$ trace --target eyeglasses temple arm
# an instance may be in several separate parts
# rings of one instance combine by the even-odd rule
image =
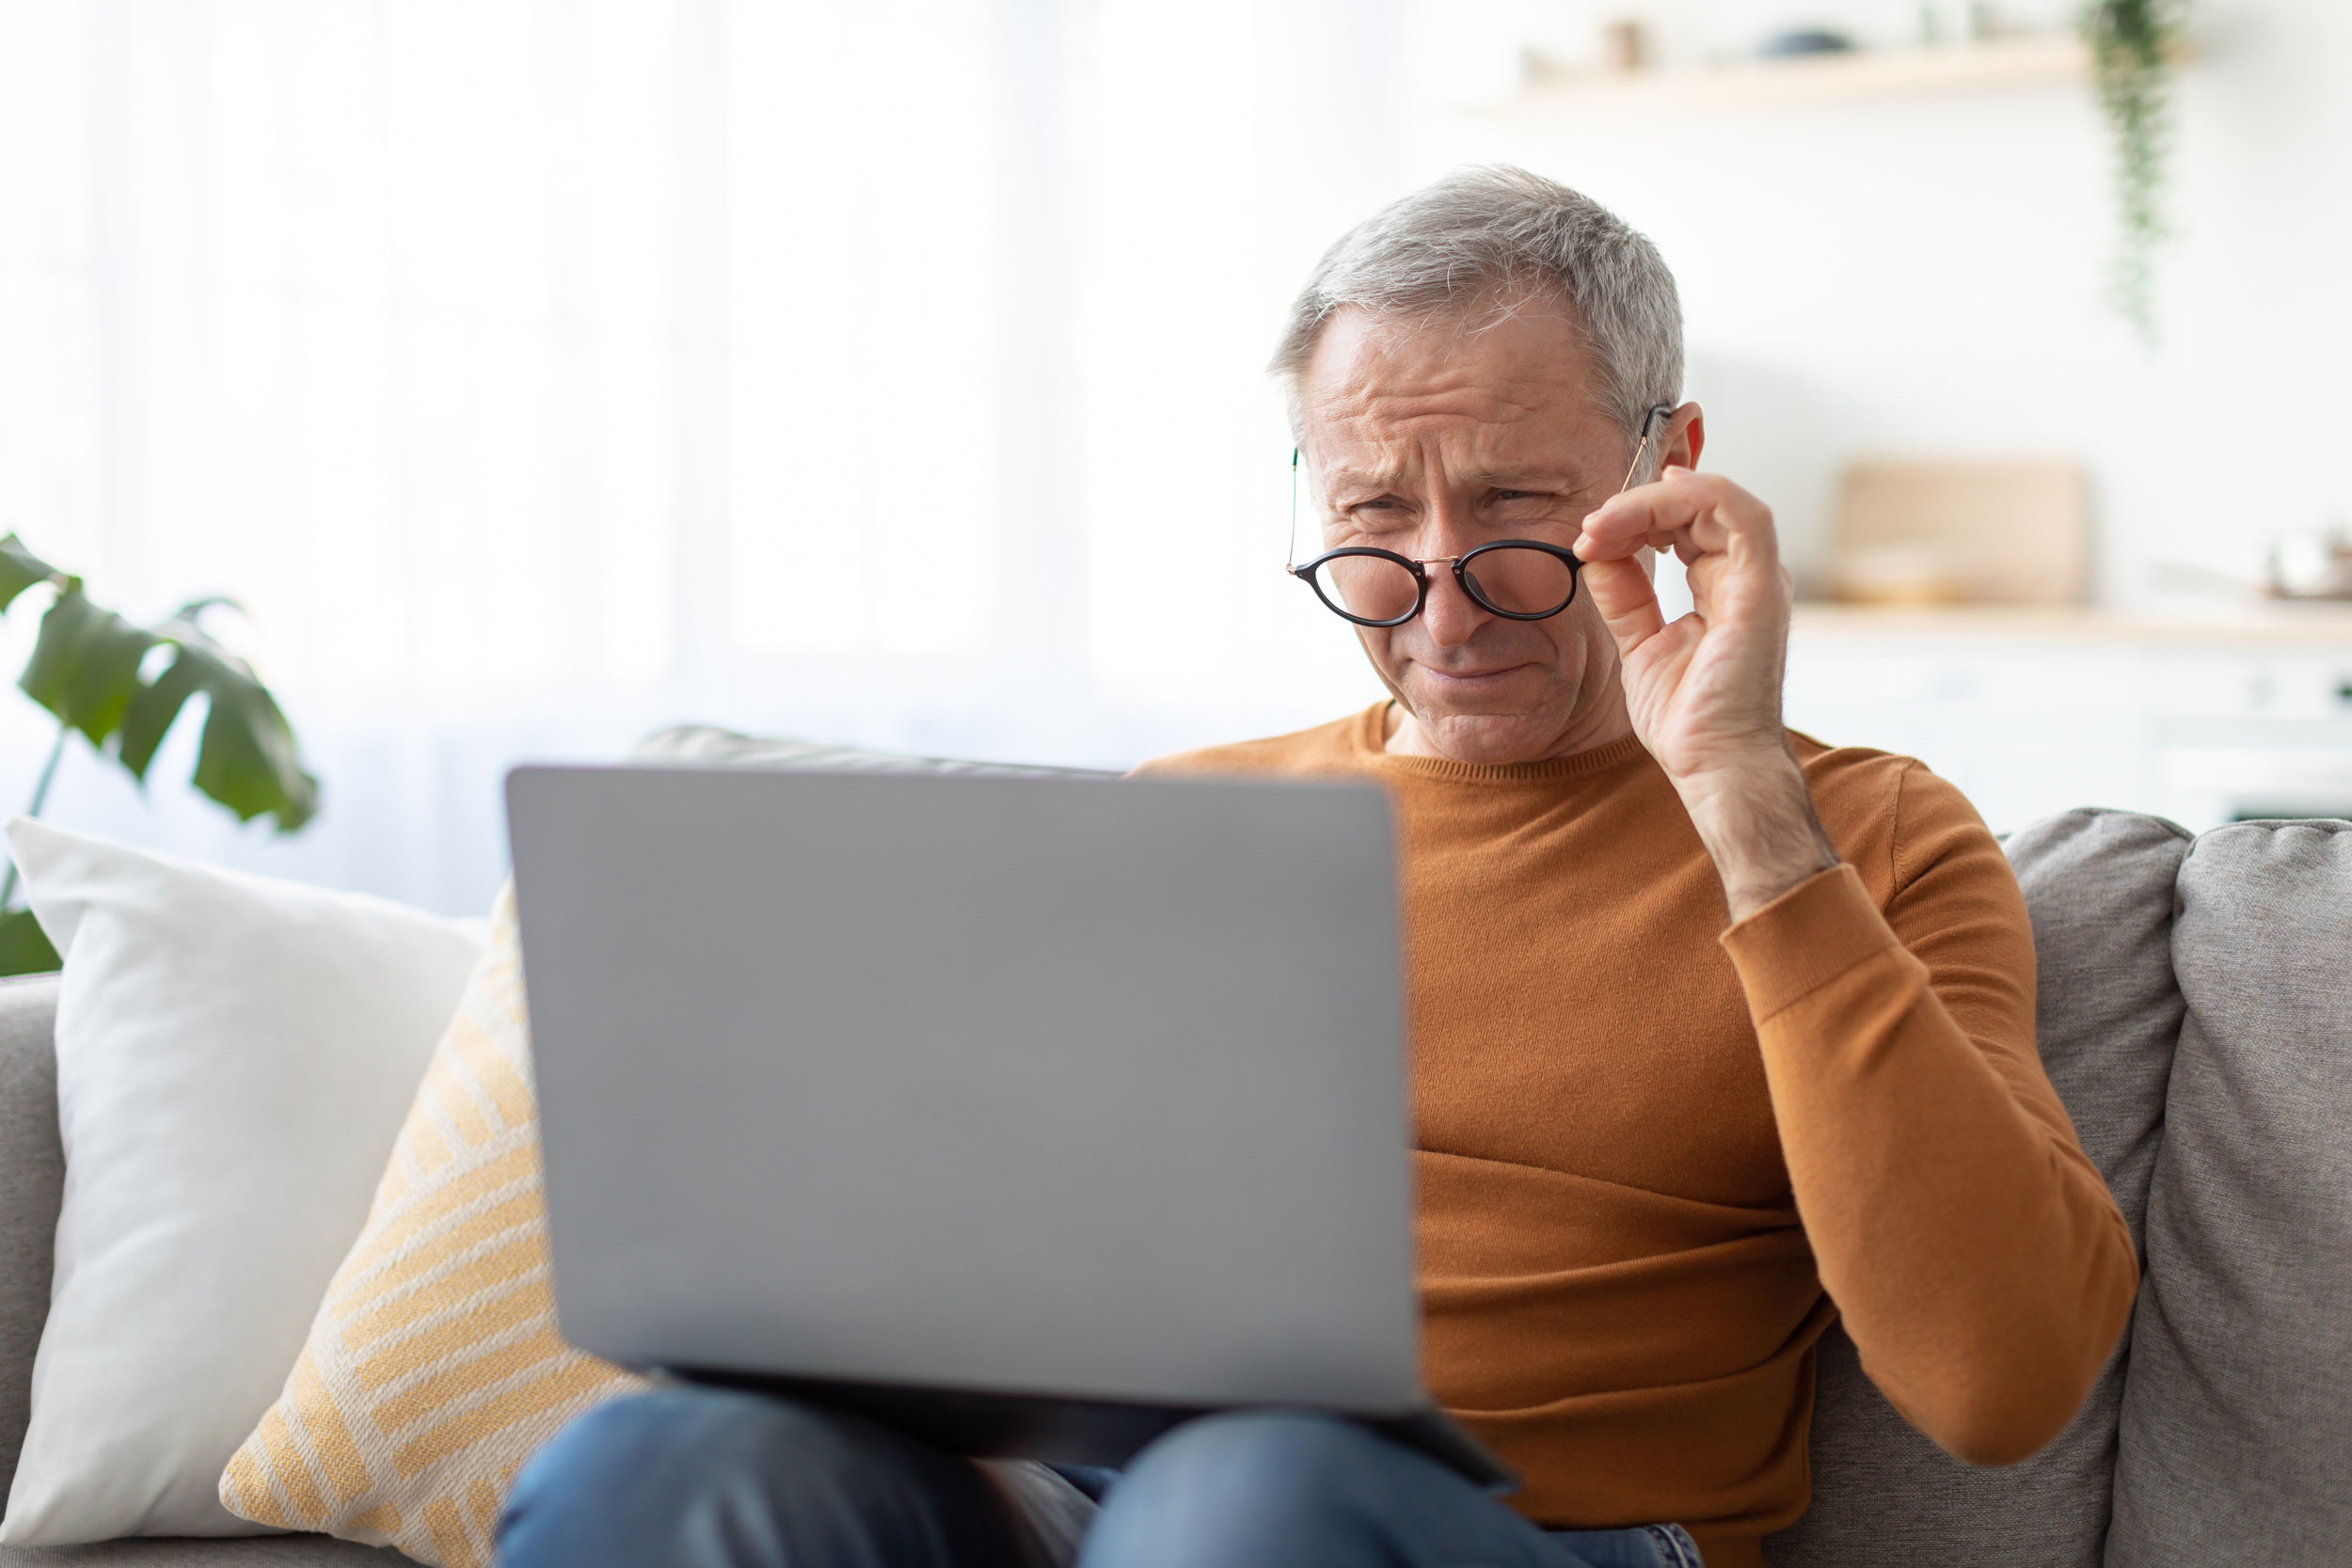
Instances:
[[[1295,531],[1298,490],[1298,473],[1300,466],[1300,450],[1295,446],[1291,465],[1291,486],[1290,527],[1286,548],[1285,572],[1295,576]]]
[[[1664,404],[1654,406],[1645,414],[1639,441],[1630,465],[1620,486],[1620,493],[1631,486],[1635,475],[1640,471],[1645,451],[1652,438],[1653,431],[1659,417],[1662,414],[1671,417],[1672,410]]]

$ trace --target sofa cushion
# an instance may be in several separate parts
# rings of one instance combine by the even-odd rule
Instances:
[[[240,1519],[395,1546],[437,1568],[480,1568],[493,1558],[496,1516],[514,1474],[557,1430],[596,1404],[645,1385],[568,1347],[558,1334],[548,1277],[537,1117],[511,883],[493,911],[490,941],[422,1077],[362,1228],[326,1290],[280,1396],[230,1460],[218,1481],[220,1502]]]
[[[2130,1383],[2123,1401],[2109,1565],[2127,1568],[2190,1562],[2342,1563],[2352,1536],[2352,822],[2285,822],[2236,825],[2202,835],[2183,868],[2172,956],[2187,1007],[2149,1197],[2146,1229],[2147,1275],[2136,1312]]]
[[[2144,1257],[2144,1225],[2150,1180],[2162,1136],[2165,1100],[2185,1008],[2173,968],[2172,943],[2178,873],[2192,846],[2189,833],[2169,821],[2135,814],[2080,809],[2014,833],[2006,845],[2034,920],[2038,962],[2037,1045],[2053,1085],[2069,1111],[2085,1150],[2107,1182]]]
[[[87,1568],[414,1568],[398,1551],[359,1545],[313,1533],[271,1537],[215,1538],[136,1538],[56,1548],[0,1546],[0,1568],[41,1568],[83,1565]]]
[[[64,1161],[56,1114],[56,1069],[53,1032],[59,980],[53,975],[0,981],[0,1498],[7,1496],[28,1423],[33,1364],[49,1307],[55,1230],[62,1201]]]
[[[2184,1005],[2170,969],[2174,886],[2189,836],[2169,822],[2130,814],[2076,810],[2014,833],[2006,845],[2033,918],[2038,961],[2037,1039],[2044,1066],[2091,1157],[2138,1235]],[[1820,1346],[1812,1455],[1815,1501],[1795,1527],[1767,1541],[1768,1555],[1782,1568],[1863,1568],[1930,1561],[1964,1568],[2027,1562],[2091,1568],[2101,1561],[2126,1352],[2120,1346],[2068,1430],[2032,1459],[1999,1470],[1979,1469],[1950,1458],[1908,1425],[1869,1382],[1843,1331],[1834,1328]]]
[[[932,773],[971,776],[1049,777],[1098,774],[1100,770],[920,756],[783,738],[754,736],[708,725],[681,725],[655,732],[631,750],[627,760],[633,765],[766,768],[822,772]]]
[[[249,1534],[216,1500],[220,1469],[280,1385],[326,1283],[359,1225],[404,1110],[481,943],[473,927],[371,897],[222,870],[19,817],[5,828],[31,905],[64,960],[56,1027],[56,1112],[69,1171],[56,1233],[51,1301],[35,1367],[31,1417],[0,1528],[7,1544],[65,1544],[135,1535]]]

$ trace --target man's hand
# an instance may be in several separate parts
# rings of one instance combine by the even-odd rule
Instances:
[[[1779,561],[1773,520],[1762,502],[1720,476],[1668,467],[1659,481],[1624,492],[1586,517],[1575,552],[1586,562],[1583,578],[1618,647],[1630,716],[1637,735],[1673,781],[1719,869],[1733,919],[1740,919],[1838,860],[1815,815],[1804,779],[1788,747],[1780,705],[1793,584]],[[1646,546],[1686,563],[1695,610],[1668,625],[1637,553]]]

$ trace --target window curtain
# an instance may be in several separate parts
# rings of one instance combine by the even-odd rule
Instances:
[[[276,686],[326,788],[319,823],[292,841],[234,823],[183,788],[196,725],[184,720],[145,795],[74,742],[48,814],[64,824],[461,912],[483,909],[504,869],[498,775],[516,759],[611,757],[656,724],[698,721],[882,746],[1116,766],[1184,745],[1318,721],[1373,694],[1351,642],[1282,573],[1290,438],[1263,368],[1289,298],[1324,245],[1401,184],[1396,15],[1375,0],[0,0],[0,520],[110,605],[144,616],[215,591],[243,604],[219,622]],[[0,811],[26,797],[50,736],[42,714],[13,695],[0,702]],[[0,649],[21,663],[38,605],[24,600],[0,630]]]

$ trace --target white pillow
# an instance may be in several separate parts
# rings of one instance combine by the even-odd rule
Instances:
[[[67,1164],[51,1306],[33,1371],[30,1423],[0,1528],[0,1544],[61,1544],[131,1535],[256,1534],[217,1501],[222,1468],[278,1394],[336,1268],[361,1227],[401,1122],[480,949],[482,929],[381,900],[201,866],[19,818],[5,831],[34,911],[65,962],[56,1024],[59,1126]]]

